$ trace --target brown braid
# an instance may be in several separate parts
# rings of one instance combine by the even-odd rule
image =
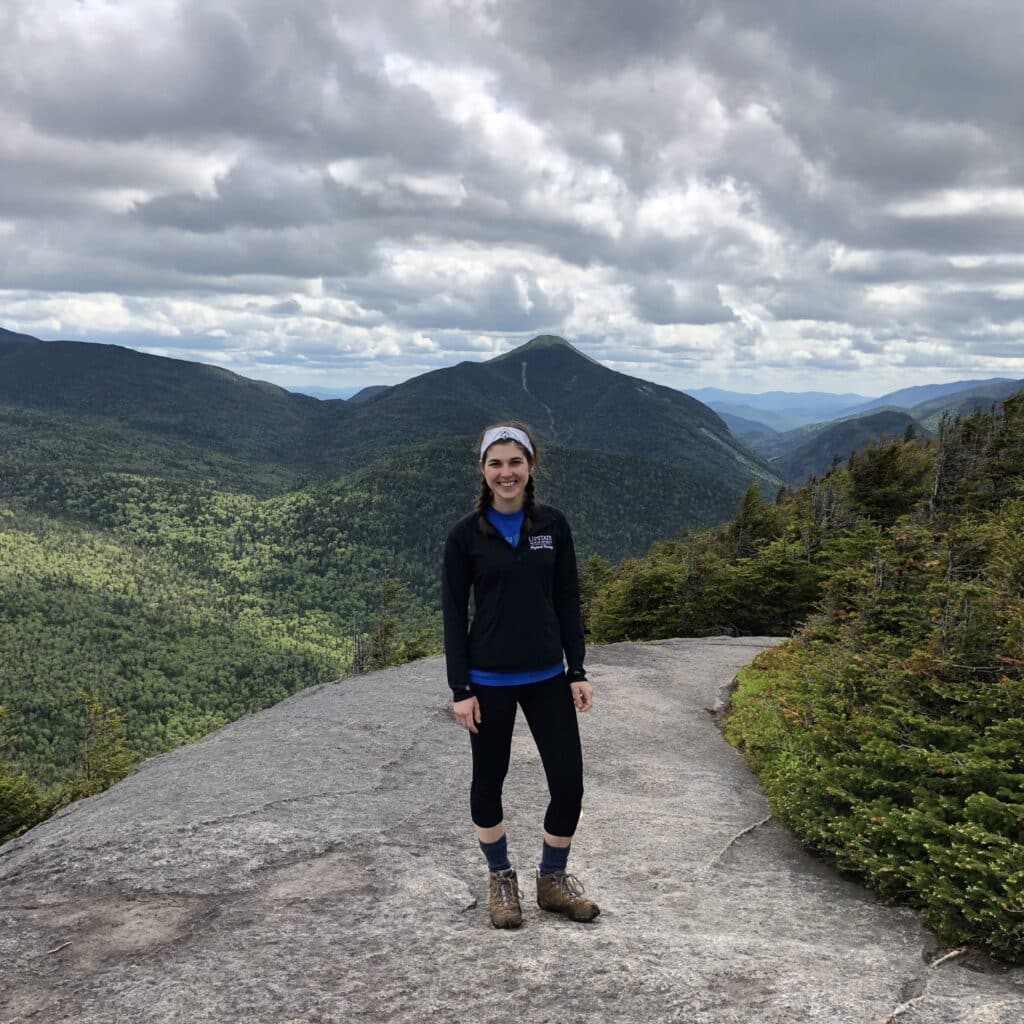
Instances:
[[[532,457],[520,446],[529,463],[531,474],[524,490],[524,528],[527,533],[532,529],[533,519],[536,514],[536,498],[534,474],[539,465],[539,449],[532,430],[523,423],[516,421],[510,421],[503,424],[495,424],[486,428],[482,433],[477,445],[477,452],[484,435],[494,426],[504,425],[515,427],[527,434],[535,451]],[[482,477],[480,491],[474,508],[478,515],[479,529],[486,535],[496,535],[497,532],[486,517],[486,510],[493,505],[493,495],[485,480]]]
[[[528,534],[531,530],[533,525],[533,518],[536,512],[535,487],[534,479],[532,473],[525,487],[524,502],[524,520],[523,525],[524,529]]]
[[[478,514],[479,529],[486,535],[496,535],[497,532],[486,516],[486,511],[493,503],[493,495],[485,479],[482,478],[480,492],[477,498],[475,509]]]

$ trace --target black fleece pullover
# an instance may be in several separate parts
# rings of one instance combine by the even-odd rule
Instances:
[[[569,680],[584,679],[585,644],[580,609],[576,558],[571,530],[563,514],[551,506],[537,505],[530,530],[522,529],[518,546],[513,548],[498,534],[484,535],[479,526],[479,514],[474,512],[460,519],[450,531],[445,546],[442,580],[442,601],[448,682],[456,702],[472,695],[469,668],[498,672],[528,671],[559,663],[565,653]],[[473,592],[475,609],[471,626],[468,620],[469,591]]]

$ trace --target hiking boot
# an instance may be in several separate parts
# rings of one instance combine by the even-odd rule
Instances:
[[[511,869],[490,873],[490,889],[489,908],[492,925],[496,928],[518,928],[522,923],[522,917],[517,876],[515,870]]]
[[[548,874],[537,874],[537,903],[543,909],[558,913],[563,913],[574,921],[591,921],[599,915],[600,909],[597,904],[585,896],[583,886],[575,876],[561,870]]]

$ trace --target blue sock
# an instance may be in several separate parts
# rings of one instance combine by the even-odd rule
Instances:
[[[541,875],[551,874],[558,871],[565,871],[571,847],[560,848],[551,846],[544,840],[543,845],[542,859],[539,866],[539,871]]]
[[[480,847],[487,859],[489,870],[493,872],[509,870],[511,866],[507,850],[507,838],[505,834],[500,839],[492,843],[479,842]]]

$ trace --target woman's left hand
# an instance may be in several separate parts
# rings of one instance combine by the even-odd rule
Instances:
[[[570,684],[573,700],[577,710],[582,713],[589,711],[593,705],[593,689],[589,682],[585,681],[575,682]]]

